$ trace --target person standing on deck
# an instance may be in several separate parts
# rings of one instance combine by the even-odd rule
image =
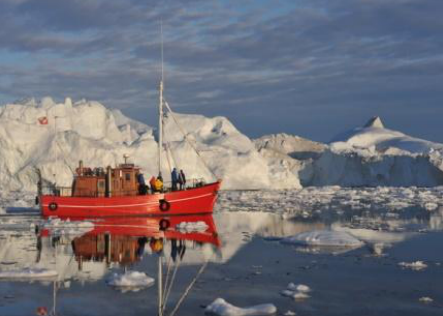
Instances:
[[[151,192],[154,193],[156,192],[156,180],[155,176],[152,176],[149,183],[151,188]]]
[[[179,176],[178,172],[176,168],[173,168],[172,172],[171,173],[172,189],[172,191],[176,191],[177,189],[177,185],[179,180]]]
[[[186,188],[186,178],[184,173],[183,170],[180,170],[179,176],[179,180],[178,181],[180,185],[180,190],[182,190]]]

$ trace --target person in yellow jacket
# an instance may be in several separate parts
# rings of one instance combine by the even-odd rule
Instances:
[[[162,192],[163,188],[163,184],[162,180],[158,177],[155,181],[155,191],[158,192]]]

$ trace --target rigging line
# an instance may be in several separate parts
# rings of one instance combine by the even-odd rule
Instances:
[[[170,276],[171,265],[171,261],[172,261],[171,257],[169,257],[167,263],[167,268],[166,277],[164,283],[164,288],[167,288],[167,284],[168,284]],[[162,299],[163,300],[163,304],[165,304],[164,301],[164,295]]]
[[[164,99],[164,103],[167,109],[169,110],[174,121],[179,128],[184,137],[184,139],[192,148],[196,153],[197,155],[201,160],[205,167],[209,170],[216,180],[218,179],[217,175],[214,172],[208,165],[201,155],[200,154],[196,147],[188,140],[188,137],[186,133],[182,127],[179,123],[174,114],[168,103]]]
[[[206,261],[201,267],[196,275],[189,285],[186,289],[182,296],[180,298],[172,312],[168,315],[170,316],[174,316],[177,311],[184,300],[189,293],[195,283],[199,277],[203,272],[207,266],[209,262],[210,261]]]
[[[178,261],[178,263],[176,263],[170,283],[167,289],[166,290],[166,294],[163,301],[162,311],[163,311],[164,313],[167,302],[168,299],[174,283],[175,277],[176,277],[177,271],[180,265],[181,261]]]
[[[59,148],[62,153],[63,157],[63,159],[65,163],[68,167],[72,173],[73,174],[75,174],[74,170],[72,169],[70,165],[66,159],[66,155],[65,152],[61,146],[56,139],[56,144],[58,148]]]

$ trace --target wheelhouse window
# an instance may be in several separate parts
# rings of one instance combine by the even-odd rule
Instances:
[[[126,173],[125,176],[126,181],[130,181],[131,179],[131,174],[130,173]]]

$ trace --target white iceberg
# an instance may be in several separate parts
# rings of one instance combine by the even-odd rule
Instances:
[[[205,308],[205,312],[207,315],[226,316],[251,316],[272,315],[276,314],[277,308],[272,304],[262,304],[249,307],[241,308],[233,305],[227,302],[222,298],[218,298]]]

